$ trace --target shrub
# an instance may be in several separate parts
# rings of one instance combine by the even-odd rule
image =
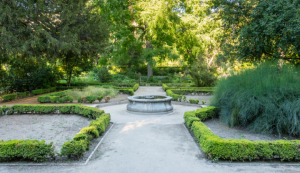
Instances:
[[[1,96],[3,100],[8,101],[14,100],[16,98],[16,94],[9,94]]]
[[[112,98],[109,96],[104,96],[104,99],[106,103],[110,101],[109,100]]]
[[[87,96],[86,99],[88,101],[91,103],[93,103],[96,99],[98,97],[94,96]]]
[[[189,99],[189,102],[192,104],[198,104],[199,102],[198,98],[197,100],[191,99]]]
[[[181,101],[183,96],[184,95],[179,95],[172,92],[172,90],[167,90],[166,92],[167,96],[173,97],[172,98],[172,100],[175,101]]]
[[[269,133],[276,132],[280,134],[284,133],[300,136],[300,99],[300,76],[298,75],[300,71],[290,64],[284,63],[281,68],[278,64],[270,62],[264,62],[254,68],[242,71],[235,75],[230,76],[220,81],[215,90],[211,105],[212,104],[220,109],[220,120],[230,126],[241,126],[246,127],[251,131],[262,133]]]
[[[53,157],[54,153],[53,142],[49,143],[51,144],[46,144],[45,141],[31,140],[14,140],[2,141],[1,139],[0,144],[0,160],[3,161],[7,161],[19,159],[21,159],[19,158],[31,160],[37,162],[41,162],[45,160],[48,156]]]
[[[135,84],[133,87],[134,92],[135,91],[139,88],[139,84]]]
[[[213,74],[216,73],[216,68],[211,66],[212,67],[207,68],[207,65],[204,60],[204,62],[195,63],[189,71],[189,73],[192,77],[196,86],[199,87],[201,87],[214,86],[217,80],[217,77]]]
[[[112,75],[111,75],[106,67],[102,67],[99,69],[95,69],[94,72],[95,73],[97,77],[100,82],[105,83],[110,82],[112,79]]]
[[[75,135],[72,141],[66,142],[63,145],[61,151],[61,155],[69,157],[74,157],[79,158],[83,156],[85,151],[89,148],[90,142],[91,144],[90,140],[94,138],[99,137],[99,134],[104,133],[106,130],[110,121],[110,114],[105,114],[103,113],[102,115],[96,118],[96,120],[91,121],[89,127],[86,127],[82,129],[79,133]]]
[[[82,102],[82,98],[80,97],[78,97],[77,100],[78,103],[81,103]]]
[[[24,91],[26,92],[18,92],[17,95],[18,98],[24,98],[28,96],[30,92],[28,91]]]
[[[97,99],[100,103],[101,102],[103,98],[103,96],[98,96]]]
[[[61,153],[59,153],[63,156],[67,156],[69,158],[74,157],[79,159],[79,158],[83,156],[88,147],[86,141],[82,140],[77,141],[73,140],[64,143],[61,149]]]

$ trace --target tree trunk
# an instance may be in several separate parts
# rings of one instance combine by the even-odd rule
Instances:
[[[153,69],[148,62],[147,67],[147,78],[148,80],[150,76],[153,76]]]
[[[69,75],[69,81],[68,84],[69,82],[69,86],[70,88],[72,74],[73,68],[73,66],[70,70]]]

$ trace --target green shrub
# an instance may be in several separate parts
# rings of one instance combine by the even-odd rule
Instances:
[[[126,89],[118,88],[119,91],[124,93],[127,94],[132,95],[130,96],[134,95],[134,90],[132,89]]]
[[[8,101],[14,100],[16,98],[16,94],[6,94],[8,95],[3,95],[1,96],[3,100]]]
[[[101,102],[103,98],[103,96],[98,96],[97,99],[100,103]]]
[[[89,149],[90,141],[94,138],[99,137],[99,134],[101,134],[105,132],[107,127],[110,122],[110,114],[104,113],[102,115],[96,118],[96,120],[91,121],[89,127],[84,127],[79,133],[75,135],[72,141],[66,142],[63,145],[61,151],[61,155],[69,157],[74,157],[79,158],[83,156],[85,151]]]
[[[284,133],[286,134],[300,136],[300,99],[300,75],[299,77],[300,70],[288,63],[284,63],[281,68],[277,63],[265,62],[254,68],[243,71],[235,75],[230,76],[220,81],[215,89],[211,104],[219,108],[220,110],[220,120],[230,126],[239,126],[246,127],[251,131],[262,133],[269,133],[276,132],[280,134]]]
[[[95,73],[97,77],[100,82],[105,83],[110,82],[112,79],[112,75],[111,75],[106,67],[102,67],[99,69],[95,69],[94,72]]]
[[[45,141],[31,140],[14,140],[2,141],[1,139],[0,144],[0,161],[8,161],[20,159],[26,159],[31,160],[36,162],[40,162],[44,161],[47,157],[52,157],[54,156],[54,152],[53,143],[51,142],[50,144],[46,144]]]
[[[81,140],[77,141],[73,140],[71,141],[65,142],[62,147],[61,150],[60,154],[63,156],[67,156],[69,158],[74,157],[79,159],[79,158],[83,156],[88,147],[88,145],[85,140]]]
[[[189,99],[189,102],[192,104],[198,104],[199,102],[198,98],[197,100],[191,99]]]
[[[188,111],[190,112],[185,112],[184,117],[185,122],[188,128],[189,126],[189,129],[192,125],[194,121],[200,121],[200,120],[197,116],[196,118],[195,111]]]
[[[172,100],[175,101],[181,101],[183,97],[183,95],[179,95],[172,92],[172,90],[167,90],[166,92],[167,96],[173,97],[172,98]]]
[[[66,96],[62,98],[64,102],[70,101],[68,102],[72,103],[73,101],[73,97],[69,96]]]
[[[139,88],[139,84],[135,84],[133,87],[134,92],[135,91]]]
[[[78,97],[77,100],[78,103],[81,103],[82,102],[82,98],[80,97]]]
[[[88,102],[92,103],[98,98],[95,96],[87,96],[86,99]]]
[[[66,91],[59,91],[61,92],[57,92],[41,96],[40,95],[37,99],[38,102],[43,103],[50,103],[50,102],[54,103],[59,102],[63,103],[66,102],[62,99],[59,98],[62,97],[66,95]],[[70,101],[71,100],[69,97],[67,101]]]
[[[24,91],[26,92],[18,92],[17,95],[18,98],[24,98],[28,96],[30,92],[28,91]]]
[[[199,87],[201,87],[214,86],[217,80],[217,76],[213,75],[216,73],[216,68],[212,66],[211,65],[208,69],[207,66],[207,65],[205,61],[201,61],[203,62],[194,63],[189,71],[189,73],[192,77],[196,86]]]
[[[212,117],[216,117],[217,112],[217,108],[213,106],[210,106],[206,107],[199,109],[196,110],[195,115],[196,116],[202,121],[206,120],[207,119]]]

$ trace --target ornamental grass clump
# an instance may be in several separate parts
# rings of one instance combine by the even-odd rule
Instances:
[[[220,111],[219,114],[221,121],[230,126],[239,126],[246,127],[251,131],[262,133],[270,133],[275,132],[279,134],[286,134],[300,136],[300,130],[300,70],[293,65],[288,63],[284,63],[281,65],[273,62],[265,62],[253,68],[245,70],[235,75],[230,76],[225,79],[220,80],[214,91],[214,94],[211,105],[218,107]]]

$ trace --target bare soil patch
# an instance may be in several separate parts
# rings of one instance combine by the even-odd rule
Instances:
[[[11,139],[20,139],[43,140],[47,143],[53,142],[55,147],[55,151],[60,152],[61,147],[63,143],[72,139],[83,127],[87,127],[89,125],[90,119],[77,115],[59,115],[51,114],[49,115],[7,115],[0,117],[0,131],[1,131],[0,135],[0,139],[5,141]]]
[[[251,132],[245,128],[235,127],[232,128],[227,126],[221,122],[220,121],[219,119],[212,119],[204,122],[203,123],[208,127],[209,127],[214,134],[219,136],[219,137],[227,139],[247,139],[253,141],[257,140],[260,141],[264,140],[265,141],[272,141],[281,139],[286,140],[299,140],[300,138],[298,137],[294,137],[286,135],[281,135],[281,137],[278,136],[278,134],[263,134]]]

